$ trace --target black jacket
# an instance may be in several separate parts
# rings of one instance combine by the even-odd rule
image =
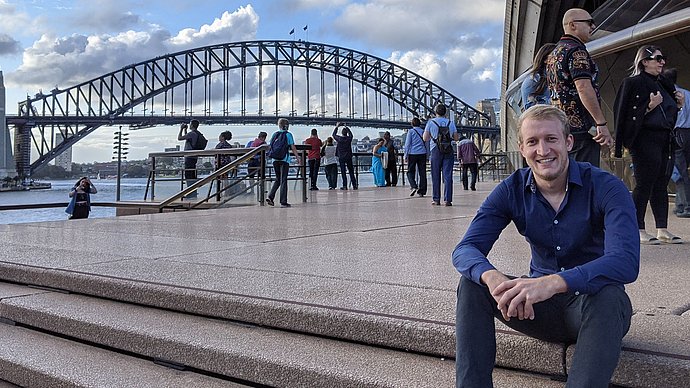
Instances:
[[[615,132],[615,157],[621,157],[623,145],[630,150],[642,127],[645,120],[645,113],[650,101],[650,93],[658,92],[661,86],[672,98],[676,89],[672,82],[661,76],[655,77],[643,71],[641,74],[624,79],[622,84],[616,96],[614,107],[614,119],[616,127]],[[677,115],[677,106],[674,111],[666,113],[674,122]],[[661,109],[663,108],[660,104],[656,109]]]

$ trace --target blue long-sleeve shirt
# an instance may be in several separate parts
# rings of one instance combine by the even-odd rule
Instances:
[[[423,134],[424,130],[419,127],[412,127],[408,132],[406,136],[404,148],[404,152],[405,156],[414,155],[427,154],[428,152],[429,144],[423,140]]]
[[[679,110],[676,123],[676,127],[685,128],[690,128],[690,93],[688,90],[681,88],[676,85],[676,90],[677,90],[684,94],[685,98],[684,104],[681,110]]]
[[[570,292],[589,294],[595,293],[607,284],[622,286],[635,280],[639,271],[640,246],[635,209],[630,193],[618,178],[596,167],[570,159],[567,192],[559,210],[555,211],[537,189],[530,168],[525,168],[517,171],[497,186],[481,206],[462,240],[456,247],[452,256],[454,266],[464,276],[479,284],[481,276],[485,271],[495,269],[486,257],[503,229],[512,221],[520,234],[524,236],[531,247],[530,277],[538,277],[556,273],[564,279]]]

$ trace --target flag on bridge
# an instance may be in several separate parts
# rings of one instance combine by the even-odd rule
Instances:
[[[305,31],[308,29],[308,25],[305,25],[303,28],[304,32]]]
[[[289,35],[293,35],[295,31],[294,28],[289,32]]]

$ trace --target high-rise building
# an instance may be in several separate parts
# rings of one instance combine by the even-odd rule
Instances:
[[[57,156],[54,160],[55,165],[61,167],[67,171],[71,171],[72,157],[72,148],[70,147],[62,153]],[[64,136],[60,133],[56,133],[55,140],[56,144],[61,144],[64,140]]]
[[[13,177],[17,175],[15,163],[13,156],[11,140],[9,130],[6,126],[6,96],[2,71],[0,71],[0,179],[7,177]]]
[[[496,98],[490,98],[477,101],[476,109],[488,115],[489,117],[489,122],[483,122],[482,125],[498,126],[500,122],[500,99]]]

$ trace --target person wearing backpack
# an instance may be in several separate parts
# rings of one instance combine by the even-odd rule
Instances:
[[[280,187],[280,207],[288,208],[292,206],[287,201],[287,192],[288,188],[287,184],[290,162],[289,148],[298,159],[299,157],[292,134],[288,132],[289,126],[288,119],[280,118],[277,123],[279,128],[271,137],[270,146],[267,155],[272,161],[276,177],[266,199],[266,203],[271,206],[274,206],[274,201],[276,193]]]
[[[445,206],[452,206],[453,186],[453,176],[454,152],[452,140],[458,141],[458,133],[454,122],[445,117],[447,110],[445,105],[441,104],[436,104],[435,109],[436,117],[429,120],[426,124],[423,136],[423,141],[430,141],[432,188],[432,205],[439,206],[441,197],[440,192],[441,175],[443,176],[444,188],[444,193],[443,197]]]
[[[188,130],[188,125],[185,123],[181,124],[178,136],[178,141],[185,141],[184,149],[185,151],[194,150],[201,150],[205,149],[207,142],[206,138],[198,131],[199,121],[195,119],[189,123],[189,133]],[[194,184],[197,180],[197,170],[196,168],[198,157],[194,156],[184,156],[184,171],[187,187]],[[184,197],[188,199],[193,199],[197,197],[197,192],[195,191]]]

